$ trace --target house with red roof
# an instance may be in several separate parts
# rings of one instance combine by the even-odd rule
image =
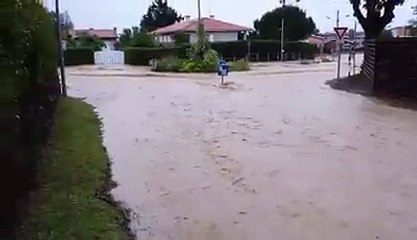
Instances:
[[[109,29],[95,29],[92,28],[88,29],[81,29],[69,30],[69,34],[73,39],[77,39],[83,36],[89,35],[90,36],[95,36],[101,39],[106,45],[106,49],[113,50],[115,49],[115,45],[118,40],[117,28]]]
[[[216,19],[212,14],[210,17],[205,17],[200,20],[204,26],[205,31],[210,42],[220,42],[235,41],[239,40],[239,34],[246,32],[251,31],[251,28],[242,26],[227,22]],[[179,33],[184,33],[189,35],[190,43],[194,43],[198,41],[197,33],[198,23],[198,19],[192,19],[188,16],[186,16],[185,20],[156,30],[152,33],[155,35],[157,41],[164,44],[175,43],[174,36]]]

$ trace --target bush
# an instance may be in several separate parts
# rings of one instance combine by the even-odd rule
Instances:
[[[125,63],[131,65],[140,65],[144,66],[149,65],[149,61],[152,59],[161,59],[171,57],[186,58],[186,52],[187,46],[182,47],[162,48],[125,48]]]
[[[209,50],[205,55],[203,60],[186,59],[182,59],[175,57],[169,57],[159,60],[157,66],[154,70],[160,72],[172,72],[203,73],[201,72],[209,73],[217,71],[218,57],[217,52],[213,50]],[[238,61],[229,63],[231,71],[245,71],[250,70],[250,66],[248,61],[243,60]]]
[[[83,65],[90,64],[94,64],[94,50],[90,48],[68,48],[64,53],[64,58],[65,64],[66,66]]]
[[[158,62],[155,69],[153,70],[160,72],[180,72],[180,68],[181,70],[184,64],[185,65],[186,60],[177,58],[178,57],[168,57],[160,60]]]

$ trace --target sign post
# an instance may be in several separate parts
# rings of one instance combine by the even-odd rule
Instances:
[[[336,32],[337,38],[338,57],[337,68],[337,79],[340,79],[341,64],[341,60],[342,48],[343,38],[346,33],[348,29],[347,27],[335,27],[334,30]]]
[[[228,75],[229,71],[229,67],[227,63],[224,59],[220,59],[218,62],[218,75],[221,76],[221,85],[224,85],[225,83],[225,77]]]

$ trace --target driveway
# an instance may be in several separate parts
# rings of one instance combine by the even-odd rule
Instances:
[[[331,89],[323,83],[334,76],[332,65],[316,65],[318,71],[302,71],[314,67],[309,65],[296,71],[262,71],[262,69],[289,69],[282,65],[269,65],[248,73],[231,73],[228,87],[219,87],[217,77],[213,75],[172,75],[152,76],[144,74],[132,74],[132,70],[124,70],[130,74],[83,74],[73,69],[69,71],[69,93],[73,96],[86,97],[86,101],[96,106],[104,125],[104,143],[113,162],[114,180],[120,184],[113,192],[116,199],[124,202],[132,211],[132,227],[139,239],[251,240],[256,239],[316,240],[389,239],[415,240],[417,235],[417,112],[391,107],[372,99]]]

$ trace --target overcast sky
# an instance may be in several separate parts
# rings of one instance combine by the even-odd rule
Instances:
[[[120,32],[122,28],[138,25],[141,17],[146,11],[152,0],[60,0],[62,10],[68,11],[76,28],[108,28],[117,27]],[[206,16],[213,14],[218,19],[246,26],[253,27],[253,21],[258,18],[264,13],[274,8],[279,5],[279,0],[201,0],[203,15]],[[318,28],[322,31],[331,31],[336,22],[336,12],[338,8],[341,13],[341,25],[352,27],[354,23],[354,18],[345,16],[353,14],[348,0],[300,0],[302,2],[297,5],[306,10],[307,14],[313,18]],[[406,4],[396,9],[396,18],[390,26],[405,25],[409,19],[413,17],[411,6],[417,5],[417,0],[406,0]],[[195,18],[197,14],[197,0],[168,0],[169,4],[179,11],[183,15],[190,15]],[[54,0],[45,0],[48,7],[53,8],[53,4]],[[287,4],[296,2],[294,0],[287,0]]]

